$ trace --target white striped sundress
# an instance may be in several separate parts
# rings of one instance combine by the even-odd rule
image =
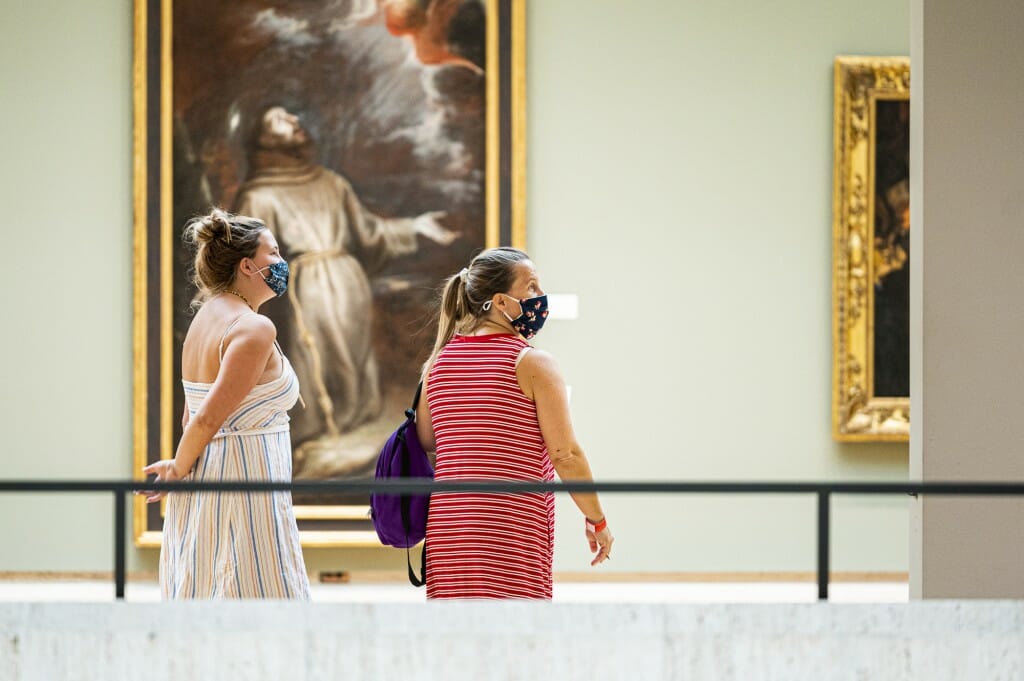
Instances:
[[[309,599],[309,587],[290,493],[185,493],[168,494],[159,571],[163,599],[219,599],[236,598]],[[282,373],[277,379],[255,386],[228,419],[197,461],[195,469],[185,480],[211,481],[232,480],[259,481],[291,481],[292,458],[288,411],[299,397],[299,386],[294,370],[282,353]],[[195,414],[213,384],[182,381],[190,416]]]

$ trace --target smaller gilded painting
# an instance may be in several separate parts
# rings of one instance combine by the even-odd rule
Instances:
[[[910,269],[909,133],[909,58],[839,57],[835,61],[833,269],[833,435],[840,441],[905,441],[909,439],[909,278]]]

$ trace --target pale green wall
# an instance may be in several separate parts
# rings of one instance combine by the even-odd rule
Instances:
[[[128,475],[131,437],[131,252],[131,3],[127,0],[51,1],[2,0],[0,8],[0,198],[5,322],[0,338],[0,425],[3,431],[0,477],[113,478]],[[113,499],[94,496],[0,496],[0,570],[61,569],[111,569]]]
[[[572,405],[578,430],[600,476],[615,479],[904,479],[907,471],[906,445],[840,446],[830,439],[830,293],[832,142],[832,61],[837,54],[908,54],[908,3],[877,0],[852,4],[817,0],[682,2],[571,2],[546,0],[529,4],[529,244],[548,290],[580,294],[580,320],[550,323],[541,343],[556,353],[574,389]],[[810,499],[732,497],[725,499],[608,497],[605,506],[619,537],[614,561],[616,569],[703,570],[805,570],[814,568],[814,504]],[[842,570],[906,570],[906,501],[898,499],[838,499],[835,503],[834,566]],[[574,517],[559,526],[560,569],[579,568]]]
[[[580,295],[580,319],[551,322],[538,343],[556,354],[572,387],[575,425],[601,479],[903,479],[907,473],[905,445],[838,446],[830,439],[830,329],[831,63],[836,53],[908,54],[909,22],[905,2],[826,3],[809,0],[764,3],[534,0],[529,6],[529,245],[548,291]],[[0,356],[5,357],[0,423],[6,431],[0,477],[124,477],[131,471],[131,1],[3,3],[0,24],[0,148],[6,150],[0,184],[10,326],[0,336]],[[798,498],[649,498],[607,495],[604,502],[618,539],[610,570],[722,571],[811,570],[814,558],[812,501]],[[0,570],[102,570],[111,567],[111,503],[107,498],[0,497],[0,536],[11,549],[0,553]],[[834,567],[841,570],[906,570],[907,515],[902,499],[838,499],[834,508]],[[400,551],[309,551],[311,570],[401,566]],[[556,570],[587,569],[577,514],[561,499]],[[152,571],[155,554],[131,552],[130,567]]]

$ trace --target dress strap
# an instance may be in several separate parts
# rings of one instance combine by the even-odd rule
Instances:
[[[235,318],[227,327],[224,332],[220,341],[218,357],[219,363],[221,363],[223,359],[224,344],[227,336],[241,318],[250,314],[256,314],[251,312],[249,313],[244,313]]]
[[[284,373],[286,369],[285,364],[285,356],[277,340],[275,338],[274,345],[280,358],[281,370],[276,378],[280,378]]]

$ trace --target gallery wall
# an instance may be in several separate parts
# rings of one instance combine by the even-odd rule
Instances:
[[[827,3],[793,0],[772,3],[546,0],[530,3],[528,14],[528,245],[548,292],[578,295],[579,318],[550,321],[536,344],[555,353],[570,385],[576,430],[600,479],[899,480],[907,476],[906,444],[835,444],[830,435],[832,62],[836,54],[908,54],[909,12],[904,2]],[[125,477],[131,473],[132,4],[129,0],[43,1],[3,4],[0,26],[0,147],[7,151],[0,172],[8,319],[1,337],[0,423],[5,434],[0,477]],[[617,539],[615,558],[602,572],[794,572],[814,569],[814,506],[812,498],[605,495],[604,504]],[[99,496],[0,496],[0,536],[11,549],[0,552],[0,570],[109,570],[113,501]],[[841,498],[834,502],[833,566],[840,571],[904,571],[907,566],[907,513],[904,499]],[[405,562],[401,551],[323,549],[306,552],[310,570],[394,569]],[[578,513],[567,499],[558,500],[556,571],[589,571]],[[155,571],[155,551],[130,551],[129,567],[138,571]]]

